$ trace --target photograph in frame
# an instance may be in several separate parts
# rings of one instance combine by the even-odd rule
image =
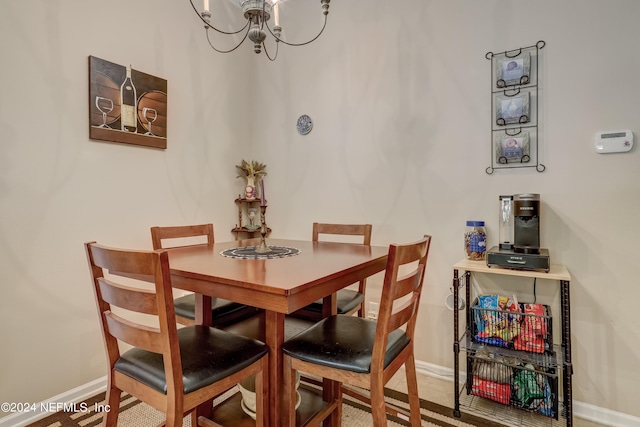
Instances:
[[[517,85],[523,85],[531,83],[531,57],[530,52],[525,52],[513,57],[505,55],[505,57],[498,59],[496,67],[496,87],[501,88]]]
[[[519,133],[516,135],[509,135],[505,133],[499,133],[494,137],[495,155],[495,162],[498,164],[508,164],[517,163],[526,164],[530,162],[531,158],[531,140],[529,132],[525,131]]]
[[[530,109],[530,95],[528,91],[514,96],[500,95],[497,96],[495,105],[496,111],[496,124],[499,126],[503,126],[511,124],[524,124],[529,122],[531,118],[529,113]]]

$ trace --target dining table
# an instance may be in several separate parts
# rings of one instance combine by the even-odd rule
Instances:
[[[196,324],[211,324],[211,297],[217,297],[264,309],[264,340],[269,349],[269,371],[267,376],[270,397],[269,412],[270,426],[279,426],[282,412],[283,372],[281,346],[285,339],[285,318],[290,314],[319,299],[323,299],[323,316],[337,313],[335,292],[363,279],[385,270],[389,248],[350,243],[279,239],[269,238],[265,242],[271,252],[255,253],[262,240],[258,238],[176,248],[168,250],[173,288],[189,291],[196,293]],[[324,400],[329,400],[333,394],[341,392],[334,382],[324,381]],[[331,418],[325,425],[339,425],[341,421]]]

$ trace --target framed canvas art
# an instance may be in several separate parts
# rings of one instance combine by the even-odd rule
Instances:
[[[129,66],[123,66],[89,55],[89,135],[91,139],[138,145],[166,149],[167,145],[167,81],[163,79],[133,69]]]

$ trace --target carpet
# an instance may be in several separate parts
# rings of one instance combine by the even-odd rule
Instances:
[[[105,393],[101,393],[78,404],[67,412],[63,411],[58,412],[31,424],[26,427],[91,427],[101,425],[103,414],[100,409],[104,403]],[[503,425],[473,415],[463,414],[461,418],[452,418],[452,409],[438,404],[421,399],[421,406],[422,426],[457,427],[479,426],[484,427],[503,427]],[[160,412],[124,392],[121,397],[118,427],[155,427],[163,421],[164,415]],[[343,425],[351,427],[370,427],[372,423],[369,407],[358,401],[345,396],[343,408]],[[384,392],[389,402],[404,408],[408,408],[407,394],[388,389]],[[410,425],[407,421],[388,415],[388,427],[397,427]],[[189,427],[189,417],[185,417],[183,427]],[[223,395],[221,399],[227,398]]]

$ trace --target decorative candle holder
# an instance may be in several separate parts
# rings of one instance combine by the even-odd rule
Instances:
[[[261,229],[260,234],[261,232],[261,241],[260,245],[256,248],[255,253],[268,253],[272,251],[267,245],[266,242],[267,227],[265,217],[267,207],[264,203],[264,198],[263,202],[260,207],[261,213],[260,212]]]

